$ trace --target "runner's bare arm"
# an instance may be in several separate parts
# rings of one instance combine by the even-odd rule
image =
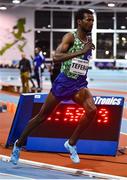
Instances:
[[[74,37],[72,33],[67,33],[63,38],[61,43],[60,44],[57,48],[53,57],[54,64],[55,63],[57,63],[69,60],[70,59],[78,56],[81,55],[85,54],[88,50],[93,49],[93,45],[91,41],[89,41],[89,42],[85,44],[84,48],[78,51],[71,53],[66,51],[68,51],[68,50],[72,45],[74,41]]]

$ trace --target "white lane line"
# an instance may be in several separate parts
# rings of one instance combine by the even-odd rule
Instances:
[[[127,180],[127,178],[125,177],[112,175],[101,173],[94,172],[90,171],[83,170],[71,168],[61,166],[53,165],[50,164],[37,162],[28,160],[20,159],[19,158],[19,162],[25,164],[38,167],[42,168],[46,168],[54,170],[62,171],[68,173],[76,174],[85,175],[91,177],[102,178],[123,180]],[[5,162],[5,159],[8,163],[10,159],[10,157],[9,156],[1,155],[0,156],[0,160],[4,159]]]

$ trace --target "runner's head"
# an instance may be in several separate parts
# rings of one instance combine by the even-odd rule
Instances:
[[[91,32],[93,25],[94,20],[93,13],[93,12],[88,9],[79,9],[76,14],[77,29],[78,28],[79,28],[83,31],[87,33],[90,32]]]

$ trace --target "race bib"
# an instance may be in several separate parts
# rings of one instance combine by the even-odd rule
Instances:
[[[85,75],[88,69],[89,65],[89,64],[88,60],[84,60],[77,58],[73,58],[72,61],[70,69],[70,72],[80,75]]]

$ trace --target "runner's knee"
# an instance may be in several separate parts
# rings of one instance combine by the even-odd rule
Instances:
[[[47,111],[40,111],[38,115],[38,118],[37,119],[39,123],[40,123],[46,120],[49,115],[49,112]]]

